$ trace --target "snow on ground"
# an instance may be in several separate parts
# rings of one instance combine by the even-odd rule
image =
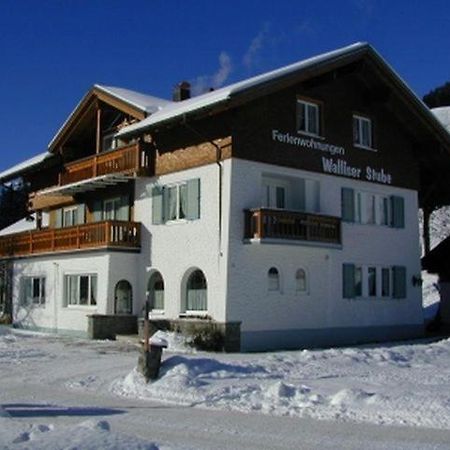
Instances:
[[[437,342],[414,342],[322,350],[236,355],[214,355],[203,353],[188,355],[166,353],[160,379],[147,385],[136,369],[111,383],[111,391],[118,395],[177,403],[189,406],[311,418],[315,419],[364,422],[379,424],[418,426],[446,429],[450,428],[450,339]]]
[[[94,399],[99,395],[117,399],[124,398],[199,408],[333,421],[432,428],[450,429],[450,340],[409,342],[346,348],[246,354],[220,354],[194,352],[171,334],[164,336],[169,342],[169,349],[164,352],[160,379],[147,385],[134,367],[137,361],[137,348],[120,342],[92,341],[31,333],[0,327],[0,378],[2,382],[0,393],[0,444],[5,448],[57,449],[62,448],[111,448],[148,449],[167,448],[156,442],[146,442],[113,429],[109,420],[100,420],[100,416],[112,416],[123,413],[116,409],[108,411],[97,407],[71,407],[52,403],[52,396],[66,392]],[[45,403],[12,401],[22,390],[22,386],[31,386],[49,400]],[[76,416],[80,419],[69,424],[51,420],[58,416]]]

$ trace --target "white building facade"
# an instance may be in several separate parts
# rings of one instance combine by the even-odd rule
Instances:
[[[154,327],[178,330],[199,329],[220,334],[222,349],[247,351],[340,345],[420,336],[423,330],[418,217],[421,167],[416,154],[421,139],[432,134],[422,122],[429,122],[439,135],[440,126],[405,86],[369,45],[357,44],[197,97],[177,102],[160,101],[115,88],[95,87],[76,109],[50,145],[50,152],[58,150],[67,161],[52,168],[59,180],[35,191],[31,198],[33,211],[49,213],[49,227],[18,235],[4,234],[0,239],[0,250],[5,260],[13,261],[12,291],[13,321],[17,326],[100,337],[113,337],[136,326],[137,317],[142,317],[145,300],[151,301]],[[84,106],[97,122],[97,136],[104,135],[103,147],[97,138],[95,155],[83,155],[88,125],[77,119]],[[384,73],[386,78],[364,72],[371,65]],[[77,156],[65,149],[80,146]],[[120,124],[111,135],[111,123]]]

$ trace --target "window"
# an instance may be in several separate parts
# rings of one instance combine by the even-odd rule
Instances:
[[[367,277],[368,285],[368,295],[369,297],[373,297],[377,296],[377,276],[376,278],[377,273],[377,269],[374,267],[368,267],[368,279]]]
[[[385,267],[371,266],[356,266],[353,264],[343,264],[343,298],[406,298],[406,268],[402,266]]]
[[[54,224],[56,228],[67,227],[78,225],[85,223],[85,204],[81,203],[81,204],[70,206],[71,207],[59,208],[54,211]]]
[[[122,198],[120,197],[116,197],[118,198],[115,198],[104,200],[103,205],[103,219],[106,220],[119,220],[120,216],[120,212],[122,205]]]
[[[390,226],[396,228],[404,228],[405,224],[404,211],[404,198],[396,196],[389,196],[367,192],[355,191],[349,188],[342,188],[342,217],[343,221],[364,224],[369,224],[386,226]]]
[[[271,267],[268,272],[268,291],[272,291],[272,292],[281,290],[280,289],[280,278],[278,269],[274,267]]]
[[[168,204],[168,211],[167,220],[180,220],[186,218],[187,194],[187,187],[186,183],[182,183],[174,186],[170,186],[167,188]]]
[[[109,132],[111,131],[104,133],[102,140],[102,151],[108,151],[117,148],[117,142],[115,138],[114,139],[115,132]]]
[[[161,274],[156,271],[150,277],[148,281],[147,290],[147,294],[153,309],[158,310],[164,310],[164,281]]]
[[[320,113],[319,104],[303,100],[297,99],[297,128],[298,132],[314,136],[319,136],[320,132]]]
[[[130,283],[126,280],[121,280],[116,284],[115,291],[115,314],[132,314],[132,287]]]
[[[73,226],[78,224],[78,209],[75,205],[75,207],[65,208],[63,208],[62,222],[62,226],[64,227],[68,227]]]
[[[362,297],[363,293],[362,294],[363,280],[362,278],[363,274],[362,267],[355,267],[354,272],[354,296],[357,297]]]
[[[33,304],[37,305],[41,305],[45,304],[45,277],[22,277],[22,303],[25,305],[29,305]]]
[[[298,269],[296,273],[296,292],[299,293],[307,293],[307,278],[306,271],[303,269]]]
[[[187,181],[165,186],[154,186],[152,192],[152,224],[162,224],[169,221],[194,220],[200,218],[200,179],[193,179]]]
[[[276,208],[283,209],[287,208],[287,199],[290,188],[290,183],[286,180],[280,180],[273,178],[263,178],[263,191],[262,206],[268,208]]]
[[[97,274],[84,274],[82,275],[65,275],[65,305],[80,305],[93,306],[97,304]]]
[[[201,270],[195,270],[189,277],[187,281],[186,288],[186,311],[190,312],[207,311],[207,285],[205,276]]]
[[[390,269],[388,268],[382,268],[381,271],[381,282],[382,280],[381,293],[382,297],[388,297],[391,295],[390,288]]]
[[[124,195],[119,197],[114,197],[102,200],[94,200],[91,207],[93,215],[94,222],[106,220],[130,221],[130,199],[128,195]]]
[[[372,135],[372,123],[370,119],[357,115],[353,115],[353,141],[355,146],[366,148],[373,148]]]

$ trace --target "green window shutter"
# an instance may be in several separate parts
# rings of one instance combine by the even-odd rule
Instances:
[[[77,224],[84,224],[85,222],[85,204],[83,203],[84,204],[79,204],[77,207]]]
[[[404,201],[403,197],[395,196],[391,196],[391,210],[392,214],[391,219],[391,226],[394,228],[405,228],[405,214]]]
[[[403,266],[395,266],[392,268],[393,274],[393,298],[401,299],[402,298],[406,298],[406,268]]]
[[[164,192],[164,188],[160,186],[154,186],[152,190],[152,224],[160,224],[164,223]]]
[[[92,209],[94,222],[98,222],[102,221],[103,215],[103,204],[101,200],[95,200],[93,203],[93,205]]]
[[[346,222],[355,222],[355,201],[354,190],[350,188],[342,188],[342,200],[341,198],[342,206],[342,220]]]
[[[120,201],[121,205],[118,211],[117,218],[118,220],[123,221],[130,221],[130,217],[129,196],[121,196]]]
[[[198,178],[187,181],[187,205],[186,218],[192,220],[200,218],[200,179]]]
[[[57,209],[55,213],[55,228],[61,228],[62,226],[62,222],[63,212],[61,208],[59,209]]]
[[[350,299],[355,297],[355,264],[343,264],[343,297]]]

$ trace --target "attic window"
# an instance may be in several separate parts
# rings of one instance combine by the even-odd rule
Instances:
[[[358,115],[353,115],[353,141],[355,146],[364,148],[369,149],[373,149],[373,139],[372,122],[369,118]]]
[[[321,131],[320,126],[320,108],[318,103],[304,100],[302,99],[297,99],[297,131],[300,133],[309,135],[314,136],[319,136]]]

